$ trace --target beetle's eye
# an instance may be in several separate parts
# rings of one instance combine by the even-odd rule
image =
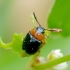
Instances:
[[[36,33],[35,36],[35,38],[39,40],[43,40],[44,36],[44,35],[40,33]]]
[[[35,28],[30,31],[30,32],[32,36],[34,36],[36,32],[36,29]]]

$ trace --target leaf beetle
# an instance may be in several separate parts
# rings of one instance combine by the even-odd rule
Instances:
[[[49,31],[60,32],[61,32],[61,29],[55,29],[57,28],[50,29],[46,29],[42,27],[38,21],[36,17],[34,12],[33,11],[33,15],[36,21],[39,25],[39,26],[34,28],[26,34],[26,35],[23,41],[22,46],[22,51],[23,49],[26,53],[27,54],[32,55],[30,54],[34,54],[41,48],[39,47],[43,44],[45,44],[45,38],[49,36],[47,34],[45,37],[44,32],[45,34],[45,30]]]

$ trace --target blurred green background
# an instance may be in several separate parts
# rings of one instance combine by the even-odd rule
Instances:
[[[7,43],[11,41],[12,37],[13,34],[15,33],[19,33],[23,32],[25,35],[30,29],[34,28],[33,27],[31,23],[30,15],[33,11],[35,12],[37,17],[39,21],[43,27],[56,28],[62,28],[63,32],[59,34],[60,33],[52,34],[51,32],[49,39],[48,37],[47,42],[43,48],[41,52],[41,54],[45,57],[47,57],[47,53],[48,55],[50,51],[56,49],[61,49],[61,52],[65,55],[70,54],[70,35],[69,37],[70,33],[70,1],[68,0],[41,0],[37,1],[37,0],[34,1],[34,0],[27,1],[29,0],[14,0],[16,1],[12,0],[0,0],[0,36],[5,43]],[[6,50],[2,48],[0,48],[0,70],[24,70],[26,65],[27,64],[29,60],[32,56],[24,58],[23,58],[19,56],[14,52],[11,50]],[[68,63],[70,67],[70,60]],[[67,70],[70,70],[70,68],[69,66]],[[47,26],[45,22],[47,21]]]

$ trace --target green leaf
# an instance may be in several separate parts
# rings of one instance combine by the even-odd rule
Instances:
[[[70,0],[56,0],[55,4],[49,16],[48,21],[48,26],[51,28],[61,28],[62,30],[62,35],[65,36],[69,36],[70,34]]]
[[[12,49],[13,52],[14,50],[14,52],[19,54],[21,57],[26,57],[30,55],[27,55],[25,51],[22,50],[22,46],[23,38],[23,33],[18,34],[16,33],[13,35],[12,42],[5,44],[0,37],[0,47],[4,48],[5,49]]]
[[[4,48],[5,49],[11,49],[15,52],[19,54],[22,58],[23,57],[29,56],[25,53],[26,52],[22,50],[22,46],[23,38],[23,33],[18,34],[16,33],[13,35],[12,42],[5,44],[0,37],[0,47]]]
[[[18,34],[16,33],[13,35],[12,42],[5,44],[0,37],[0,47],[1,47],[5,49],[11,49],[16,52],[18,52],[18,53],[22,51],[22,47],[23,35],[22,33]]]
[[[21,52],[22,51],[22,47],[23,35],[22,33],[20,34],[15,33],[13,36],[12,43],[12,49],[16,52]]]

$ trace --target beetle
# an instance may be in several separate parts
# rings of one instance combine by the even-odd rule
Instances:
[[[22,51],[23,49],[26,53],[27,54],[32,55],[30,54],[35,54],[40,48],[42,44],[45,44],[45,38],[49,36],[47,34],[45,37],[44,33],[45,35],[45,30],[49,31],[60,32],[61,32],[61,29],[55,29],[57,28],[50,29],[46,29],[41,26],[36,17],[34,12],[33,11],[33,15],[36,21],[39,25],[39,26],[34,28],[27,33],[23,41],[22,46]]]

